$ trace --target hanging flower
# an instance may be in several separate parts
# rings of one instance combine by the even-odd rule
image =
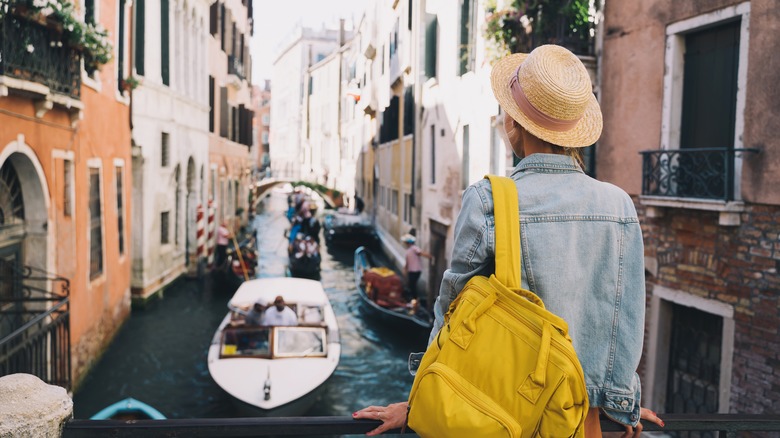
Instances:
[[[113,54],[113,47],[110,41],[109,34],[100,24],[85,23],[78,18],[78,14],[73,3],[68,0],[0,0],[0,19],[10,12],[36,22],[45,23],[50,22],[62,28],[62,40],[56,43],[56,47],[61,47],[63,42],[73,47],[77,47],[82,50],[87,68],[96,69],[111,61]],[[28,44],[27,51],[31,53],[35,48]]]

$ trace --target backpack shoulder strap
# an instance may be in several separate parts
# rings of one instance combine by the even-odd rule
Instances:
[[[515,183],[511,178],[492,175],[486,175],[491,182],[494,205],[495,233],[496,237],[495,260],[495,274],[498,280],[507,288],[515,290],[521,288],[521,247],[519,226],[519,211],[517,189]]]

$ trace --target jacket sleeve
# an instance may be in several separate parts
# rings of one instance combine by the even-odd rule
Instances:
[[[608,399],[602,407],[605,414],[613,420],[626,425],[636,426],[640,419],[641,383],[638,375],[635,371],[639,366],[644,338],[645,296],[644,249],[641,227],[638,222],[625,224],[625,249],[620,257],[623,268],[624,283],[621,288],[622,292],[621,304],[618,311],[616,331],[618,331],[615,362],[612,378],[615,392],[621,394],[621,403],[611,403]]]
[[[456,222],[454,233],[454,242],[450,266],[444,273],[439,292],[434,308],[435,322],[429,338],[429,345],[435,338],[443,324],[444,318],[452,302],[471,278],[482,273],[491,264],[493,247],[491,240],[492,214],[492,205],[488,205],[488,200],[491,195],[484,190],[482,184],[478,183],[467,188],[462,197],[462,206]]]

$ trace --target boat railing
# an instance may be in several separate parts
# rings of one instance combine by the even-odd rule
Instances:
[[[296,437],[334,435],[362,435],[380,425],[380,421],[368,420],[355,420],[347,416],[327,417],[228,418],[175,419],[161,420],[104,420],[100,421],[75,419],[65,423],[62,433],[63,438],[132,437],[148,438],[153,437],[188,436],[206,437],[257,437],[280,436]],[[662,414],[665,424],[663,428],[650,423],[644,423],[644,432],[710,432],[710,436],[717,436],[727,438],[736,438],[743,432],[780,432],[780,415],[716,414]],[[608,420],[602,420],[601,427],[604,432],[623,432],[622,426]],[[399,434],[401,430],[392,430],[386,434]],[[412,430],[407,428],[404,434],[415,434]]]

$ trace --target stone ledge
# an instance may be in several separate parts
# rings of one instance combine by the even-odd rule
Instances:
[[[29,374],[13,374],[0,377],[0,433],[0,438],[20,438],[59,437],[64,424],[73,417],[73,403],[64,388],[47,384],[37,377]]]

